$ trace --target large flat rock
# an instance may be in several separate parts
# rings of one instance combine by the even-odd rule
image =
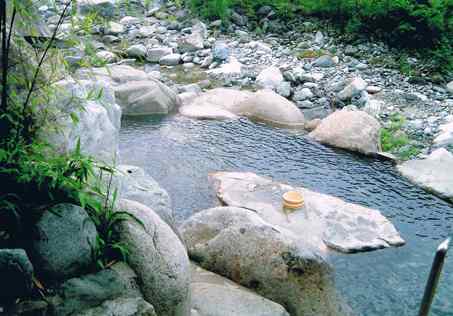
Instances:
[[[407,178],[412,182],[441,197],[448,200],[453,201],[453,155],[444,148],[440,148],[431,153],[426,159],[411,160],[402,164],[397,167],[401,174]]]
[[[308,242],[322,251],[327,252],[329,248],[345,253],[361,252],[396,246],[401,246],[405,243],[391,222],[377,210],[346,202],[339,198],[319,193],[300,187],[294,187],[276,182],[271,179],[259,176],[253,173],[227,172],[218,172],[209,175],[213,181],[217,196],[225,205],[246,208],[257,213],[266,221],[272,224],[289,230],[295,233],[304,243]],[[291,190],[299,191],[303,196],[305,203],[304,207],[294,212],[288,213],[284,212],[282,206],[282,194]]]

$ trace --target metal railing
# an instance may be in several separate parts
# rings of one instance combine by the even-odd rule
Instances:
[[[421,304],[418,316],[428,316],[434,297],[439,280],[444,263],[449,247],[450,237],[443,242],[438,247],[434,258],[429,277],[426,285],[424,295]]]

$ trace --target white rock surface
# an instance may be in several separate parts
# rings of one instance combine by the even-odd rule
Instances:
[[[277,67],[273,66],[271,66],[261,71],[257,77],[256,80],[257,85],[262,88],[266,88],[270,89],[275,90],[280,86],[283,81],[283,76],[281,72]]]
[[[453,201],[453,155],[444,148],[439,148],[431,153],[426,159],[412,160],[405,162],[397,167],[401,174],[407,178],[412,182],[441,197]]]
[[[338,98],[343,101],[346,101],[359,94],[366,89],[367,85],[366,81],[359,77],[357,77],[352,80],[345,88],[338,93]]]
[[[440,131],[438,135],[434,140],[434,144],[437,146],[444,146],[453,144],[453,115],[451,115],[446,118],[446,123],[443,124],[438,127]]]
[[[213,180],[217,196],[226,205],[246,208],[254,211],[263,219],[272,224],[286,229],[292,232],[305,243],[309,243],[322,252],[326,252],[328,247],[346,253],[367,251],[394,246],[402,246],[404,242],[391,222],[387,219],[377,210],[367,208],[359,205],[348,203],[338,198],[316,192],[300,187],[294,187],[276,182],[252,173],[218,172],[210,175]],[[282,193],[292,190],[300,192],[304,198],[305,206],[299,210],[286,215],[282,210]]]

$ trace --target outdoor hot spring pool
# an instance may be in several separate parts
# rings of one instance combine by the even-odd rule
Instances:
[[[404,247],[351,255],[337,255],[331,258],[336,270],[336,281],[338,289],[357,315],[376,316],[416,316],[435,250],[440,242],[451,234],[453,222],[453,206],[413,185],[401,177],[390,162],[369,158],[323,146],[306,138],[303,133],[256,124],[245,119],[227,122],[207,121],[197,121],[179,116],[151,117],[125,118],[122,123],[120,150],[122,163],[141,166],[160,183],[170,194],[178,221],[183,220],[195,212],[216,205],[216,198],[207,180],[208,173],[214,171],[250,171],[295,185],[301,185],[314,190],[340,197],[348,201],[378,209],[393,222],[407,243]],[[442,316],[453,315],[453,256],[446,261],[431,315]]]

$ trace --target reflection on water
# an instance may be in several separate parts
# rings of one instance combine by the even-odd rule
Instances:
[[[393,222],[407,243],[403,248],[387,249],[371,253],[335,256],[331,259],[336,268],[337,285],[358,315],[389,315],[407,316],[416,314],[430,267],[434,251],[439,243],[451,233],[453,221],[453,209],[451,205],[416,187],[400,177],[390,162],[373,159],[326,147],[307,139],[303,133],[270,127],[243,120],[231,122],[197,121],[178,116],[168,117],[143,117],[124,120],[121,135],[121,157],[123,162],[143,167],[170,193],[179,220],[183,220],[195,212],[216,205],[216,200],[207,180],[208,173],[215,171],[251,171],[261,175],[270,176],[276,180],[334,195],[349,201],[378,209]],[[447,260],[432,313],[438,316],[453,315],[453,257]]]

